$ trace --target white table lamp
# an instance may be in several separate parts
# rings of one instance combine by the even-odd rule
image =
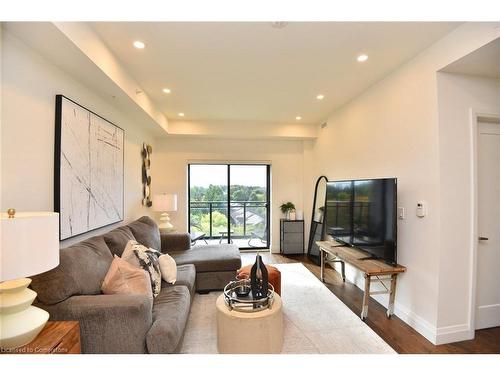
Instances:
[[[31,305],[37,294],[32,290],[27,288],[32,281],[26,276],[32,276],[49,270],[59,265],[59,214],[51,212],[29,212],[15,213],[14,209],[9,209],[7,214],[2,214],[0,235],[1,239],[0,258],[0,349],[10,349],[25,345],[32,341],[44,327],[49,317],[46,311]]]
[[[177,194],[172,194],[162,193],[160,194],[155,194],[153,198],[153,210],[157,212],[161,212],[159,228],[165,231],[172,231],[174,228],[170,221],[169,217],[168,212],[173,212],[177,211]]]

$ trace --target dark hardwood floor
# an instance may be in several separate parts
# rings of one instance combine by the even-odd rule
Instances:
[[[469,354],[478,353],[485,354],[500,353],[500,327],[476,331],[476,339],[449,344],[435,346],[395,315],[387,320],[386,313],[386,308],[370,297],[369,308],[369,313],[365,323],[369,326],[396,351],[403,354],[427,354],[431,353],[448,354]],[[340,274],[328,266],[325,272],[325,285],[345,304],[358,316],[361,311],[363,292],[353,284],[347,281],[343,283]],[[286,257],[278,254],[273,254],[266,252],[261,252],[264,263],[268,264],[301,262],[319,279],[320,267],[310,261],[307,257],[302,255]],[[244,265],[254,263],[256,252],[242,252],[242,261]]]

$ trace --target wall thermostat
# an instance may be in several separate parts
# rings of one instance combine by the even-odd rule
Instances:
[[[424,201],[418,201],[417,204],[416,213],[417,217],[425,217],[427,214],[427,203]]]

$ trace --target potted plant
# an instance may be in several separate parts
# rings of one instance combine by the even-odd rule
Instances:
[[[290,213],[295,210],[295,205],[291,202],[285,202],[287,203],[283,203],[280,207],[281,211],[285,214],[287,220],[291,219],[290,218]]]

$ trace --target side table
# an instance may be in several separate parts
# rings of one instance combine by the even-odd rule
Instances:
[[[47,323],[40,333],[31,343],[14,349],[1,349],[1,354],[81,354],[80,332],[79,321],[48,321]]]

